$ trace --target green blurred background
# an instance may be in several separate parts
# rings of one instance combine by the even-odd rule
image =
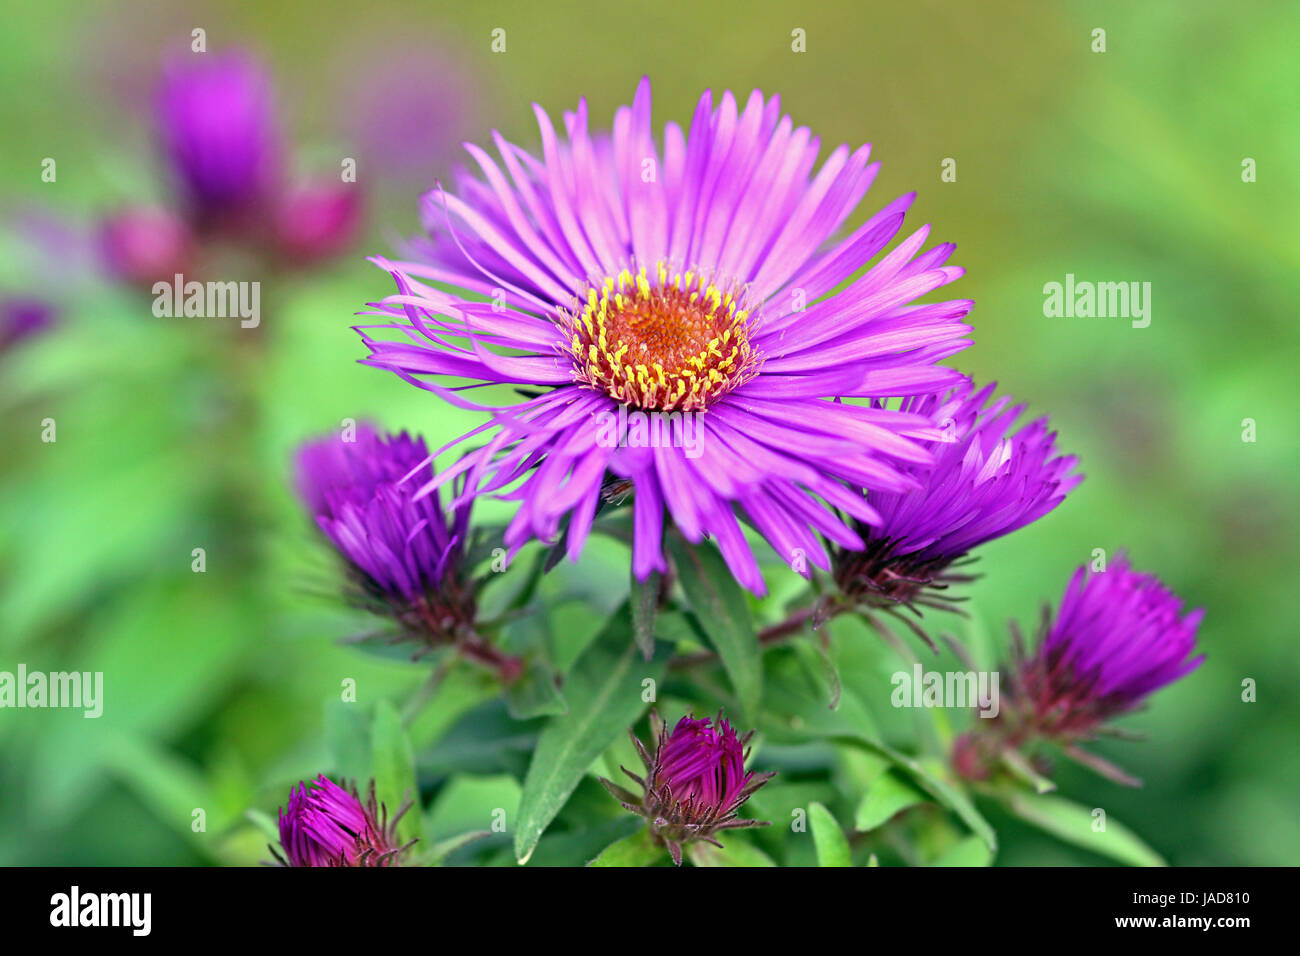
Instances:
[[[324,740],[341,680],[356,679],[362,701],[406,699],[426,671],[335,643],[355,621],[311,592],[329,590],[334,568],[286,487],[294,444],[354,416],[423,432],[434,446],[480,423],[388,375],[362,367],[351,314],[390,289],[387,277],[362,259],[416,228],[415,197],[450,169],[454,150],[433,148],[498,129],[527,148],[536,145],[532,101],[556,114],[588,96],[595,126],[631,97],[640,75],[652,77],[656,123],[687,120],[702,89],[772,92],[829,147],[870,141],[884,169],[851,226],[903,191],[920,191],[908,224],[930,223],[968,271],[952,294],[976,300],[974,346],[955,361],[982,382],[991,378],[1054,422],[1062,447],[1081,456],[1088,480],[1046,521],[984,549],[973,602],[979,625],[997,638],[1009,617],[1029,622],[1095,548],[1122,549],[1208,613],[1200,634],[1208,662],[1124,724],[1150,738],[1097,748],[1148,781],[1134,792],[1063,765],[1061,790],[1088,806],[1105,806],[1176,864],[1292,864],[1300,854],[1300,704],[1293,610],[1297,551],[1295,374],[1300,237],[1299,12],[1295,4],[1083,3],[674,3],[622,5],[289,2],[231,7],[57,1],[9,8],[0,42],[3,292],[49,298],[62,312],[57,329],[0,355],[0,669],[104,671],[105,716],[88,721],[77,711],[0,710],[0,865],[249,863],[265,857],[263,836],[240,820],[249,806],[273,813],[291,783],[331,764]],[[156,73],[162,49],[204,27],[210,50],[249,45],[272,65],[300,169],[336,170],[339,156],[356,155],[369,204],[366,238],[333,266],[263,284],[263,327],[255,342],[228,322],[153,318],[148,296],[95,278],[78,249],[36,241],[33,210],[80,230],[117,206],[163,195],[140,97]],[[412,93],[458,103],[423,161],[395,170],[348,138],[358,92],[385,70],[410,67]],[[1042,286],[1069,273],[1083,280],[1152,282],[1151,327],[1134,330],[1125,319],[1044,318]],[[1004,864],[1092,864],[1101,860],[997,816]],[[491,692],[465,675],[451,681],[411,731],[420,751]],[[442,785],[434,808],[451,832],[466,807],[510,801],[514,780],[491,773]],[[614,601],[626,586],[621,554],[597,547],[564,581]],[[562,626],[579,632],[600,623],[577,602],[560,608]],[[42,158],[58,160],[57,183],[40,181]],[[191,573],[192,548],[207,549],[207,573]],[[39,441],[42,419],[57,420],[57,443]],[[191,808],[206,808],[207,832],[193,832]],[[1258,681],[1258,702],[1241,701],[1244,678]],[[1093,28],[1106,29],[1106,53],[1091,52]],[[806,30],[807,53],[791,52],[793,29]],[[492,29],[506,30],[506,52],[490,51]],[[1258,181],[1242,182],[1245,157],[1257,161]],[[940,181],[944,159],[956,159],[956,182]],[[1241,440],[1246,418],[1256,421],[1257,441]],[[397,151],[408,131],[390,130]]]

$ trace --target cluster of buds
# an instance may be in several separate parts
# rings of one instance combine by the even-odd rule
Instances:
[[[646,818],[655,841],[666,847],[677,865],[682,863],[682,846],[697,839],[722,847],[714,835],[724,830],[764,826],[767,822],[738,819],[740,805],[776,774],[746,771],[747,745],[754,731],[739,738],[720,712],[713,721],[684,715],[670,732],[656,711],[651,714],[652,748],[647,748],[633,732],[628,731],[645,767],[645,778],[622,767],[623,771],[642,788],[639,796],[603,777],[600,782],[625,808]]]
[[[412,804],[406,802],[390,820],[386,806],[377,801],[373,780],[364,804],[355,786],[340,787],[322,774],[310,783],[301,782],[291,790],[287,808],[281,808],[279,815],[280,848],[270,847],[272,854],[281,865],[292,867],[379,867],[400,865],[402,856],[416,841],[399,843],[396,833],[398,822]]]
[[[105,265],[115,277],[145,287],[174,275],[210,272],[213,256],[230,244],[286,268],[304,267],[341,252],[356,235],[361,219],[361,195],[354,183],[304,183],[295,181],[287,169],[283,134],[276,112],[271,81],[265,70],[245,52],[184,54],[167,66],[156,93],[155,125],[161,156],[173,185],[173,201],[166,205],[124,208],[101,223],[100,236]]]

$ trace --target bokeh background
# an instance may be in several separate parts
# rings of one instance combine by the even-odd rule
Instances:
[[[640,75],[653,78],[655,122],[686,121],[702,89],[780,92],[784,108],[831,146],[868,141],[884,167],[853,225],[899,193],[919,190],[908,224],[930,223],[968,271],[954,294],[975,299],[975,344],[955,362],[982,381],[993,379],[1055,423],[1062,447],[1081,456],[1088,480],[1046,521],[983,549],[973,625],[998,643],[1009,617],[1029,622],[1095,548],[1122,549],[1208,613],[1200,634],[1208,662],[1124,724],[1149,739],[1101,744],[1099,750],[1147,780],[1136,792],[1063,765],[1061,790],[1124,821],[1175,864],[1292,864],[1300,855],[1300,697],[1296,693],[1296,494],[1300,136],[1294,91],[1300,87],[1300,10],[1294,4],[861,2],[588,4],[287,1],[242,6],[51,1],[10,7],[0,39],[0,293],[51,305],[56,323],[0,353],[0,669],[104,671],[105,716],[88,721],[77,711],[0,710],[0,864],[245,864],[265,857],[264,838],[242,815],[250,807],[273,813],[291,783],[330,764],[325,732],[341,680],[352,677],[367,700],[403,700],[425,679],[423,669],[336,643],[352,622],[327,598],[335,570],[288,489],[293,446],[352,417],[422,431],[434,446],[479,423],[388,375],[360,366],[352,313],[389,290],[388,277],[363,260],[417,229],[416,197],[459,162],[458,142],[496,129],[530,149],[537,143],[531,102],[557,113],[587,96],[594,122],[630,99]],[[164,53],[204,27],[210,51],[246,46],[271,67],[298,169],[335,176],[341,156],[355,157],[366,200],[364,235],[329,265],[263,281],[262,327],[254,337],[227,320],[155,319],[149,296],[103,274],[94,243],[96,222],[124,205],[158,200],[167,190],[145,106]],[[1152,323],[1043,316],[1043,285],[1065,277],[1152,283]],[[491,773],[444,780],[422,759],[448,833],[475,807],[512,800],[514,779]],[[1005,864],[1078,864],[1102,861],[991,812]],[[419,754],[491,693],[469,677],[452,680],[411,730]],[[597,593],[606,608],[626,585],[620,554],[600,551],[563,572],[568,594]],[[561,627],[580,633],[600,620],[575,599],[559,608]],[[191,572],[192,548],[206,548],[207,572]],[[192,807],[207,809],[207,832],[192,831]],[[57,421],[57,442],[39,440],[44,418]],[[41,181],[43,158],[57,160],[57,181]],[[807,52],[791,51],[793,29],[806,30]],[[1258,701],[1242,702],[1245,678],[1258,682]],[[1106,53],[1092,53],[1094,28],[1106,30]],[[506,52],[491,51],[493,29],[505,29]],[[1257,181],[1242,182],[1243,159],[1256,161]],[[956,181],[940,180],[945,158],[956,160]]]

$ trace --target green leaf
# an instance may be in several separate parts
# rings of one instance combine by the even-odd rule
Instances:
[[[468,831],[488,829],[501,834],[517,816],[521,790],[517,779],[512,775],[499,773],[490,775],[459,774],[452,777],[441,787],[425,818],[425,830],[430,840],[443,840],[461,835]]]
[[[1127,864],[1139,866],[1166,866],[1165,861],[1128,828],[1106,816],[1104,831],[1094,830],[1094,811],[1058,796],[1038,794],[1017,790],[1003,796],[1010,811],[1018,817],[1065,841]]]
[[[735,580],[717,549],[710,546],[693,546],[673,534],[665,539],[673,557],[687,600],[718,654],[736,692],[742,713],[736,716],[753,723],[759,713],[763,689],[761,650],[744,593]]]
[[[372,730],[373,772],[377,798],[387,806],[391,818],[408,799],[416,804],[399,820],[398,833],[403,841],[423,836],[419,805],[420,797],[416,781],[413,752],[397,711],[388,700],[381,700],[376,709]]]
[[[280,836],[277,821],[264,811],[255,808],[251,808],[245,811],[245,817],[266,839],[272,845],[279,844]]]
[[[883,757],[910,777],[913,784],[954,813],[994,851],[997,845],[996,833],[960,787],[950,783],[944,765],[934,761],[924,763],[898,751],[884,743],[869,712],[852,690],[845,688],[838,708],[833,712],[825,706],[827,689],[813,650],[795,645],[771,661],[771,671],[781,678],[770,682],[770,699],[759,725],[774,742],[802,742],[819,739],[862,747]]]
[[[986,867],[992,864],[993,853],[980,837],[971,834],[957,842],[930,865],[940,867]]]
[[[880,826],[905,809],[929,801],[927,795],[893,770],[877,776],[858,805],[855,820],[855,828],[859,831],[869,831]]]
[[[756,847],[731,835],[722,849],[699,840],[687,845],[687,855],[696,867],[774,867],[778,864]]]
[[[667,858],[665,848],[655,843],[647,827],[610,844],[596,857],[586,865],[594,867],[646,867]]]
[[[644,582],[639,582],[633,572],[631,579],[630,599],[635,642],[648,662],[653,657],[655,641],[654,625],[658,607],[659,594],[661,585],[661,576],[659,572],[652,572]]]
[[[625,603],[575,663],[564,686],[569,709],[566,714],[552,718],[540,735],[524,783],[515,835],[515,858],[522,864],[528,861],[542,834],[574,791],[589,766],[601,755],[615,737],[634,723],[646,707],[643,680],[660,681],[668,654],[667,646],[649,663],[642,661],[632,638],[631,614]]]
[[[834,817],[826,807],[820,803],[812,803],[809,809],[810,826],[814,842],[819,867],[852,867],[850,846],[843,832]]]
[[[421,865],[434,867],[441,866],[446,859],[455,852],[475,842],[493,836],[492,830],[475,830],[436,843],[420,861]]]
[[[324,720],[326,746],[334,772],[344,780],[355,781],[359,788],[364,788],[372,772],[372,735],[370,726],[357,704],[332,699],[326,704]]]
[[[534,659],[529,661],[522,677],[507,688],[504,696],[510,715],[518,720],[562,714],[566,711],[565,701],[558,688],[555,671],[545,661]]]

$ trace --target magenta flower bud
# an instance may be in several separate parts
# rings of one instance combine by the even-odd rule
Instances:
[[[757,790],[776,774],[769,772],[757,774],[744,768],[749,753],[746,746],[754,731],[739,739],[721,713],[713,720],[683,716],[670,733],[655,711],[650,718],[654,741],[653,755],[633,733],[632,738],[647,772],[645,779],[622,767],[624,773],[639,784],[643,792],[640,797],[602,777],[601,782],[625,808],[646,818],[656,840],[667,847],[675,863],[681,865],[683,844],[700,839],[719,847],[723,846],[712,835],[722,830],[769,825],[763,821],[737,819],[739,808]]]
[[[174,275],[188,272],[195,248],[189,228],[181,219],[164,209],[136,208],[121,212],[104,221],[100,228],[100,242],[103,258],[108,271],[117,278],[135,285],[150,286],[158,280],[171,281]]]
[[[1056,616],[1044,630],[1034,655],[1025,659],[1018,633],[1016,637],[1018,664],[1012,688],[1019,708],[1027,711],[1037,735],[1067,740],[1087,736],[1109,719],[1139,707],[1150,694],[1195,670],[1205,657],[1192,657],[1197,629],[1205,611],[1199,608],[1183,616],[1182,603],[1157,577],[1133,570],[1122,553],[1101,573],[1079,568],[1069,583]]]
[[[357,236],[361,222],[363,203],[359,188],[354,184],[341,184],[337,186],[315,186],[294,191],[279,207],[275,216],[273,237],[278,253],[293,265],[306,265],[334,256],[346,249]]]
[[[283,808],[279,812],[280,852],[271,846],[271,852],[282,865],[293,867],[350,867],[399,865],[401,856],[416,840],[399,845],[396,833],[397,824],[411,804],[405,804],[390,821],[385,805],[377,803],[372,780],[367,801],[363,804],[354,785],[343,789],[321,774],[309,785],[302,781],[291,792],[287,809]]]
[[[184,54],[169,64],[157,93],[156,116],[159,138],[188,211],[200,226],[243,226],[254,218],[260,205],[270,197],[281,176],[281,136],[274,110],[271,79],[254,59],[240,50],[223,53]]]

